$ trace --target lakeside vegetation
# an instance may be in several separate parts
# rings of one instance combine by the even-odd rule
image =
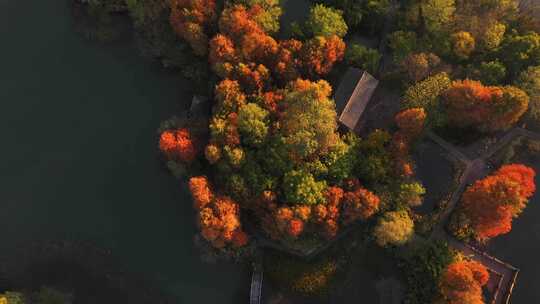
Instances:
[[[166,66],[176,68],[197,83],[196,92],[211,97],[211,114],[194,117],[183,116],[164,122],[160,129],[159,148],[167,165],[176,176],[186,182],[192,195],[201,247],[215,256],[238,260],[252,256],[257,238],[262,237],[284,247],[310,249],[332,241],[349,226],[356,224],[363,230],[362,240],[389,252],[399,266],[399,278],[406,284],[405,303],[484,303],[482,291],[489,279],[488,270],[482,265],[455,252],[443,241],[422,240],[417,234],[424,224],[417,208],[422,205],[426,190],[415,174],[416,166],[411,155],[426,133],[432,131],[458,145],[521,125],[539,124],[540,28],[534,18],[519,10],[517,1],[482,0],[474,1],[434,0],[409,0],[396,9],[396,19],[387,38],[390,53],[381,54],[375,49],[351,41],[352,36],[377,36],[392,8],[391,1],[314,1],[306,18],[283,30],[280,23],[283,7],[279,0],[200,0],[144,1],[130,0],[125,3],[143,47]],[[460,239],[483,241],[511,231],[512,220],[522,212],[536,189],[534,168],[510,163],[467,187],[452,216],[447,229]],[[330,76],[333,68],[359,67],[379,76],[383,82],[395,82],[401,108],[391,125],[382,130],[368,130],[361,135],[339,128]],[[311,295],[328,291],[328,286],[346,265],[342,260],[327,255],[311,264],[280,256],[270,274],[294,292]],[[91,5],[107,5],[104,0]]]

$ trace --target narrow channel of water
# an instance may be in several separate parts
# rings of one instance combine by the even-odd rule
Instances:
[[[24,1],[0,0],[0,140],[0,224],[0,251],[23,242],[55,239],[80,239],[96,241],[100,246],[112,249],[131,269],[161,281],[164,288],[178,295],[180,303],[242,303],[249,278],[236,266],[202,264],[191,240],[196,230],[190,199],[182,186],[162,169],[156,154],[156,129],[161,121],[185,106],[190,101],[189,83],[176,76],[165,72],[139,56],[131,43],[104,47],[84,41],[73,30],[68,1]]]

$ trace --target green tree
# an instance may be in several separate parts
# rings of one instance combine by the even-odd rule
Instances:
[[[400,31],[393,32],[393,33],[389,35],[388,40],[388,44],[393,51],[393,59],[395,63],[400,63],[411,53],[416,50],[417,44],[417,37],[415,32],[407,31]]]
[[[339,37],[343,37],[346,35],[348,28],[343,18],[343,12],[339,10],[333,8],[327,7],[321,4],[317,4],[311,8],[309,16],[306,22],[306,26],[309,31],[314,36],[320,36],[329,37],[333,35],[337,35]]]
[[[370,0],[368,1],[363,1],[362,12],[363,10],[363,23],[367,25],[371,33],[374,33],[378,28],[382,27],[386,16],[389,11],[390,7],[390,0]]]
[[[274,34],[278,32],[280,27],[279,19],[282,14],[282,9],[279,0],[234,0],[235,3],[243,5],[248,8],[253,8],[256,4],[261,10],[257,10],[257,14],[255,14],[254,19],[261,27],[266,33],[270,34]]]
[[[530,32],[523,35],[513,32],[502,43],[499,57],[506,67],[511,77],[515,77],[530,65],[540,65],[540,34],[534,32]]]
[[[478,71],[478,76],[472,78],[480,80],[483,84],[488,85],[496,85],[501,83],[505,79],[506,75],[506,67],[498,60],[487,62],[482,62],[478,68],[477,73]]]
[[[142,28],[149,25],[149,23],[156,22],[160,17],[166,7],[167,2],[160,0],[126,0],[126,4],[131,17],[134,21],[135,27]]]
[[[540,122],[540,66],[532,66],[527,69],[521,73],[516,83],[516,85],[526,92],[529,96],[530,100],[529,105],[529,115],[538,122]]]
[[[292,84],[288,88],[282,103],[287,109],[280,119],[280,129],[279,131],[288,150],[295,160],[301,160],[308,156],[313,155],[319,152],[327,151],[329,147],[333,146],[338,138],[335,105],[334,101],[329,98],[331,91],[330,85],[324,80],[313,82],[306,80],[298,80]]]
[[[331,1],[324,1],[327,3],[343,11],[345,21],[349,28],[355,28],[359,26],[363,20],[364,15],[365,11],[364,4],[363,6],[364,1],[350,0],[333,0]]]
[[[404,205],[413,207],[420,206],[423,200],[423,196],[426,192],[425,188],[418,182],[412,183],[405,183],[400,185],[400,189],[398,195],[398,202]]]
[[[380,130],[375,130],[369,134],[367,138],[361,141],[358,145],[359,153],[358,157],[359,157],[355,171],[358,177],[363,181],[370,184],[375,184],[384,183],[388,181],[392,168],[392,161],[388,151],[388,147],[391,137],[388,132]]]
[[[357,139],[353,138],[351,142],[347,143],[343,140],[339,140],[338,144],[332,147],[329,152],[323,156],[323,162],[327,169],[327,180],[332,183],[337,184],[346,179],[352,177],[354,169],[358,161],[357,144]]]
[[[312,174],[302,170],[293,170],[284,175],[283,182],[283,189],[285,198],[288,203],[313,205],[325,202],[324,192],[327,186],[325,181],[316,181]]]
[[[422,17],[425,21],[425,26],[429,32],[435,32],[443,30],[453,19],[454,13],[456,9],[455,0],[423,0],[420,4]]]
[[[283,137],[278,135],[276,136],[271,136],[268,140],[263,149],[258,149],[256,152],[256,158],[258,162],[264,170],[266,172],[273,176],[281,177],[282,176],[293,168],[293,164],[289,158],[289,154],[288,147]]]
[[[249,103],[244,106],[240,108],[238,115],[238,128],[246,144],[253,146],[260,146],[264,141],[268,133],[268,117],[269,113],[264,109],[254,103]]]
[[[382,55],[375,49],[368,48],[360,44],[353,43],[346,49],[345,59],[349,65],[350,65],[366,70],[372,74],[377,72]]]
[[[240,173],[244,181],[245,186],[250,189],[251,194],[256,197],[266,190],[275,190],[278,185],[277,180],[279,177],[283,176],[283,171],[288,168],[279,168],[279,163],[275,162],[274,163],[273,171],[266,170],[266,162],[270,163],[273,161],[258,158],[256,154],[248,152],[244,164],[241,168]]]
[[[439,287],[438,283],[441,276],[446,267],[455,260],[455,255],[448,246],[446,242],[440,241],[425,241],[415,245],[412,249],[407,251],[400,266],[403,272],[407,274],[406,279],[407,291],[405,295],[404,303],[413,304],[418,304],[433,303],[435,297],[438,295]]]
[[[414,223],[406,211],[396,211],[394,212],[387,212],[380,218],[373,232],[376,241],[379,246],[398,246],[403,245],[409,241],[414,233]]]
[[[428,125],[435,126],[443,124],[445,120],[444,114],[441,110],[440,97],[443,92],[451,86],[451,81],[447,74],[443,72],[427,78],[424,80],[415,84],[407,89],[404,95],[402,105],[403,109],[418,108],[424,108],[428,116]]]

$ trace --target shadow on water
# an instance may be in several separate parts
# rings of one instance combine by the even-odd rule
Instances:
[[[0,239],[0,250],[5,250],[19,243],[54,239],[91,240],[101,247],[109,248],[130,268],[158,281],[185,303],[239,303],[238,294],[244,294],[249,279],[239,266],[202,264],[191,239],[196,231],[190,201],[185,189],[164,170],[158,160],[156,151],[157,129],[160,122],[187,106],[191,96],[189,83],[177,76],[162,71],[156,66],[139,57],[132,43],[113,44],[105,47],[84,41],[73,31],[69,5],[64,1],[0,1],[0,36],[2,40],[0,77],[1,81],[0,99],[3,106],[0,112],[0,135],[2,142],[0,156],[0,201],[2,205]]]

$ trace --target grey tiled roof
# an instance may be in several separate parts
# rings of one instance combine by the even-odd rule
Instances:
[[[356,68],[349,68],[345,75],[343,77],[334,97],[336,104],[336,110],[339,116],[339,122],[354,131],[364,111],[378,85],[378,80],[376,79],[367,72]]]

